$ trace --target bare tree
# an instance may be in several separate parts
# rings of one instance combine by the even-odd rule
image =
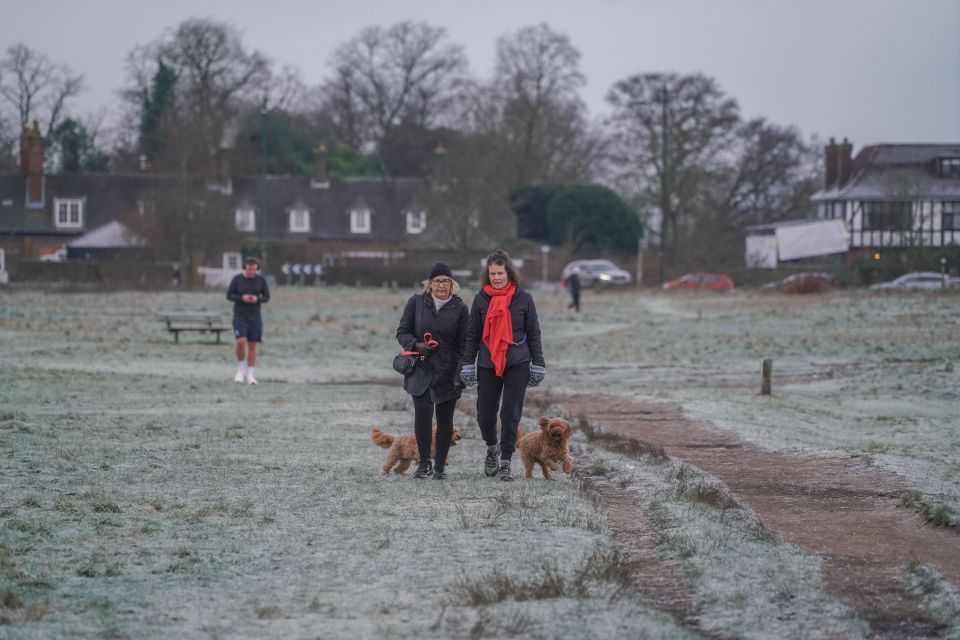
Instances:
[[[448,113],[467,69],[467,62],[460,45],[445,43],[446,33],[444,29],[424,24],[405,21],[386,28],[370,27],[338,48],[333,57],[335,76],[326,83],[327,103],[340,129],[341,138],[359,148],[369,143],[378,149],[398,124],[403,123],[426,129],[442,124],[442,117]]]
[[[484,136],[473,135],[460,138],[448,149],[436,156],[432,180],[423,183],[417,196],[427,212],[427,229],[423,238],[433,246],[462,251],[486,247],[515,236],[516,227],[514,217],[507,204],[503,194],[485,177],[495,175],[499,158],[490,151],[489,141]]]
[[[239,33],[230,25],[208,19],[190,19],[179,24],[150,45],[138,47],[129,54],[127,67],[130,85],[125,93],[136,109],[143,110],[152,82],[161,64],[168,67],[176,78],[174,116],[169,134],[174,135],[171,127],[176,127],[178,133],[188,147],[201,147],[192,153],[183,148],[178,155],[181,170],[211,170],[230,122],[245,103],[261,103],[270,90],[271,75],[268,60],[258,52],[249,50],[243,45]]]
[[[272,75],[267,84],[266,91],[258,107],[268,109],[274,109],[294,113],[305,113],[308,109],[307,96],[308,92],[302,80],[298,69],[288,65],[281,68],[279,72]]]
[[[689,214],[702,193],[699,189],[726,152],[740,121],[736,100],[725,96],[713,79],[699,74],[682,76],[674,74],[653,73],[632,76],[615,84],[606,98],[614,110],[609,122],[614,164],[620,184],[636,194],[641,202],[659,217],[658,245],[667,259],[677,240],[681,216]],[[663,260],[661,260],[661,278],[663,278]]]
[[[20,42],[7,48],[7,56],[0,61],[0,97],[12,115],[4,119],[7,123],[14,122],[20,123],[16,133],[33,120],[41,121],[44,138],[49,138],[64,116],[64,110],[69,99],[79,94],[83,87],[83,77],[72,73],[68,66],[54,64],[47,56],[32,49]]]
[[[809,197],[816,189],[818,152],[803,141],[799,132],[791,127],[780,127],[767,122],[761,117],[740,125],[733,147],[737,154],[730,164],[726,180],[725,195],[717,208],[723,211],[731,225],[739,227],[748,224],[761,224],[798,216],[809,207]]]
[[[578,69],[580,55],[567,36],[554,32],[546,23],[520,29],[515,33],[498,39],[495,72],[490,91],[486,95],[493,103],[480,110],[496,120],[487,124],[496,137],[512,177],[511,189],[534,182],[566,182],[588,179],[601,147],[602,136],[589,126],[584,105],[578,94],[586,79]]]

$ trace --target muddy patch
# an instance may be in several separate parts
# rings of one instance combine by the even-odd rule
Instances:
[[[929,617],[915,598],[908,594],[902,577],[912,562],[929,564],[955,585],[960,584],[960,537],[954,531],[929,527],[918,514],[902,505],[903,497],[909,489],[899,476],[867,465],[862,459],[797,456],[763,450],[740,439],[736,434],[684,417],[677,406],[635,403],[613,397],[573,396],[562,403],[569,414],[586,416],[590,421],[618,434],[662,447],[667,454],[717,476],[749,506],[766,525],[782,534],[785,540],[823,558],[823,575],[828,588],[870,623],[875,638],[940,638],[946,629]],[[682,595],[661,605],[682,619],[688,619],[676,609],[690,606],[689,599]],[[624,506],[611,502],[611,529],[624,540],[631,538],[626,526],[618,532],[616,510]],[[665,568],[655,564],[649,565],[654,572]],[[632,536],[643,543],[642,532]]]

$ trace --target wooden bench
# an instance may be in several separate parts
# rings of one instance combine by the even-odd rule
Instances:
[[[208,332],[216,334],[217,343],[220,343],[220,334],[225,331],[231,331],[231,326],[222,323],[222,317],[220,312],[195,311],[163,311],[156,313],[157,318],[164,322],[168,331],[174,334],[175,342],[179,343],[179,333],[185,331]]]

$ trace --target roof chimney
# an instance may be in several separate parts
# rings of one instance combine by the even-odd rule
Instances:
[[[218,155],[218,182],[225,193],[232,193],[232,149],[227,147],[222,147]]]
[[[844,138],[842,143],[838,145],[837,164],[837,181],[839,185],[843,185],[849,180],[852,169],[852,145],[847,138]]]
[[[825,171],[824,188],[828,189],[836,183],[837,173],[837,162],[838,148],[836,144],[835,139],[831,137],[828,144],[825,148],[824,157]]]
[[[330,184],[328,173],[328,156],[325,144],[321,142],[313,151],[313,172],[310,183],[312,188],[319,189],[324,189],[329,188]]]
[[[442,140],[438,140],[433,151],[433,156],[430,168],[434,191],[446,191],[451,178],[450,173],[450,168],[448,165],[447,150]]]
[[[20,164],[21,174],[26,177],[26,203],[28,207],[42,207],[44,200],[44,145],[38,122],[34,120],[32,127],[24,125],[20,139]]]
[[[232,149],[226,146],[221,146],[211,158],[208,171],[207,186],[207,190],[227,195],[232,195]]]

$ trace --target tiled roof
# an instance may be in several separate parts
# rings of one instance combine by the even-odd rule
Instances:
[[[232,201],[237,205],[253,206],[257,213],[256,225],[258,232],[268,236],[288,236],[288,215],[290,210],[297,207],[306,208],[310,213],[310,232],[304,235],[317,239],[350,239],[359,236],[350,232],[350,210],[357,208],[368,208],[371,213],[371,230],[369,234],[362,234],[363,239],[388,241],[402,239],[406,234],[405,211],[417,206],[419,190],[426,184],[418,180],[332,180],[327,188],[312,188],[309,178],[269,178],[240,178],[233,181]]]
[[[943,157],[960,157],[960,143],[945,144],[881,144],[864,147],[852,161],[852,176],[843,184],[820,190],[811,197],[812,202],[837,200],[906,198],[913,199],[960,199],[960,179],[939,177],[936,172],[936,159]]]
[[[332,179],[326,188],[313,188],[309,177],[236,177],[232,182],[232,191],[225,195],[207,190],[201,180],[191,179],[186,188],[212,201],[226,199],[228,207],[251,206],[256,212],[255,235],[271,237],[291,236],[318,239],[355,239],[369,241],[396,241],[406,237],[405,211],[418,208],[420,190],[427,187],[426,181],[414,179]],[[146,173],[125,175],[107,174],[45,175],[45,197],[43,208],[33,209],[25,207],[26,177],[19,175],[0,175],[0,233],[79,235],[115,220],[121,220],[138,212],[138,201],[156,199],[164,193],[185,188],[176,176]],[[83,229],[58,229],[54,224],[54,198],[85,198]],[[350,231],[350,209],[366,206],[371,212],[371,229],[369,234],[355,234]],[[310,232],[297,234],[289,231],[289,210],[304,206],[310,213]]]

